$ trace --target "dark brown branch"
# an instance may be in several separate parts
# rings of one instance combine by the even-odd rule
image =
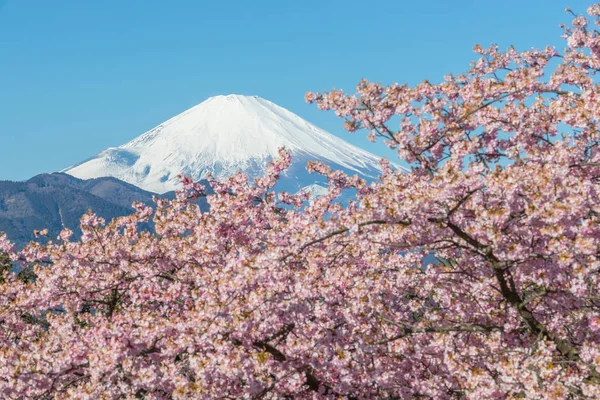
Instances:
[[[252,346],[269,354],[270,354],[273,359],[280,362],[286,361],[287,359],[286,355],[268,342],[277,338],[288,335],[294,328],[294,324],[286,324],[276,333],[265,339],[252,342]],[[305,384],[311,391],[318,392],[322,387],[325,392],[321,394],[343,397],[342,395],[335,392],[326,384],[316,377],[313,368],[309,365],[297,369],[298,372],[304,373],[306,379]],[[272,389],[272,387],[268,387],[255,398],[261,398]],[[236,339],[231,340],[235,346],[239,346],[243,343]],[[347,396],[345,397],[351,400],[357,400],[357,398],[352,396]]]
[[[436,326],[426,327],[420,327],[416,328],[407,326],[402,324],[382,317],[383,321],[402,328],[402,332],[392,337],[376,343],[377,344],[384,344],[409,336],[414,334],[433,333],[472,332],[487,333],[497,331],[503,331],[503,328],[499,326],[473,325]]]
[[[495,256],[491,247],[481,243],[452,222],[447,221],[446,226],[452,230],[455,234],[472,246],[479,250],[484,252],[484,256],[491,264],[502,295],[509,304],[516,308],[520,316],[528,327],[531,333],[539,337],[545,337],[554,343],[560,354],[568,361],[583,362],[579,356],[578,349],[566,340],[560,338],[556,335],[548,330],[546,326],[536,319],[532,312],[527,307],[527,302],[525,302],[515,288],[512,282],[512,277],[509,269],[505,268],[507,263],[501,261]],[[600,374],[593,368],[589,378],[600,383]]]
[[[307,248],[311,246],[322,242],[332,237],[346,233],[350,231],[350,228],[341,228],[330,233],[324,236],[310,241],[301,246],[296,254],[300,254],[302,252]],[[389,224],[409,225],[410,222],[401,221],[393,223],[382,220],[373,220],[375,221],[370,221],[359,223],[358,226],[361,227],[378,224]],[[295,253],[288,253],[279,260],[283,261]]]
[[[477,188],[467,192],[465,196],[459,200],[455,206],[447,212],[448,216],[450,216],[460,208],[473,194],[480,190],[481,190],[481,188]]]

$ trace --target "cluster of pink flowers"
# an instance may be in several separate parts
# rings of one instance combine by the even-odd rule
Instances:
[[[291,161],[284,150],[262,178],[252,182],[242,173],[224,181],[211,180],[210,212],[203,212],[189,199],[205,195],[204,188],[183,177],[184,190],[172,201],[156,199],[155,207],[135,203],[135,212],[107,223],[90,212],[81,219],[83,238],[73,242],[67,229],[53,242],[17,251],[5,236],[0,236],[0,249],[25,268],[18,274],[8,273],[0,287],[0,392],[3,399],[47,398],[64,399],[189,399],[238,398],[375,399],[600,398],[600,86],[593,80],[600,66],[596,32],[586,17],[576,15],[571,28],[564,28],[568,47],[562,55],[553,48],[525,51],[474,48],[480,57],[464,75],[446,76],[443,82],[385,86],[362,81],[353,96],[338,91],[307,94],[306,99],[345,118],[348,131],[366,129],[373,140],[381,138],[412,166],[408,173],[394,170],[384,161],[381,179],[371,184],[314,162],[308,168],[330,179],[329,194],[310,200],[307,194],[276,193],[272,188]],[[345,205],[339,201],[340,192],[354,189],[357,198]],[[600,4],[588,9],[594,25],[599,25]],[[139,224],[152,218],[155,232],[139,231]]]

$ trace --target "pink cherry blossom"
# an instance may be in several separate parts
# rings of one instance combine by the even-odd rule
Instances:
[[[385,86],[361,80],[354,95],[338,91],[306,94],[306,100],[341,117],[348,131],[358,131],[395,149],[411,168],[408,172],[397,170],[390,161],[382,160],[381,178],[372,184],[313,161],[306,168],[327,178],[330,190],[322,197],[275,192],[276,182],[290,164],[290,154],[283,149],[259,180],[240,174],[223,181],[207,178],[215,194],[208,194],[202,186],[182,176],[183,189],[174,200],[156,199],[153,206],[134,203],[132,215],[106,222],[91,212],[81,217],[82,239],[71,241],[72,231],[64,230],[56,241],[16,250],[5,235],[0,235],[0,250],[21,266],[5,273],[0,289],[0,392],[5,399],[211,399],[215,398],[374,399],[600,399],[600,150],[600,88],[595,78],[600,67],[597,46],[600,4],[593,5],[564,30],[565,49],[526,50],[474,47],[478,58],[464,74],[447,75],[438,83]],[[204,196],[211,210],[203,212],[192,200]],[[342,193],[356,193],[352,201],[342,201]],[[153,232],[140,228],[152,218]]]

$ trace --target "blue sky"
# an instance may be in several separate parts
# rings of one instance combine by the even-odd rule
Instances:
[[[351,91],[362,77],[384,83],[400,82],[417,83],[425,79],[438,82],[446,73],[466,71],[474,55],[471,50],[474,43],[485,45],[493,43],[525,49],[551,44],[564,48],[558,24],[571,22],[564,12],[565,5],[583,13],[591,1],[575,0],[506,0],[499,2],[476,0],[385,1],[323,0],[228,0],[211,1],[193,0],[0,0],[0,179],[23,180],[39,173],[56,171],[89,157],[106,147],[119,145],[213,95],[235,93],[261,96],[290,110],[337,135],[380,155],[388,154],[382,144],[372,145],[360,134],[349,135],[341,129],[342,123],[333,114],[320,111],[303,101],[304,92],[338,88]]]

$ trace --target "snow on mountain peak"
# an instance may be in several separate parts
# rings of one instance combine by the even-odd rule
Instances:
[[[67,168],[64,172],[83,179],[111,176],[153,192],[163,193],[180,187],[177,175],[183,173],[199,180],[209,172],[218,177],[227,177],[241,169],[252,177],[259,176],[264,168],[281,147],[285,147],[292,155],[293,162],[305,163],[309,159],[316,159],[367,177],[376,177],[379,171],[378,157],[346,142],[306,121],[295,114],[269,101],[256,96],[232,95],[212,97],[172,118],[125,144],[115,148],[108,148],[89,160],[75,166]],[[299,180],[296,184],[301,187],[314,183]]]

